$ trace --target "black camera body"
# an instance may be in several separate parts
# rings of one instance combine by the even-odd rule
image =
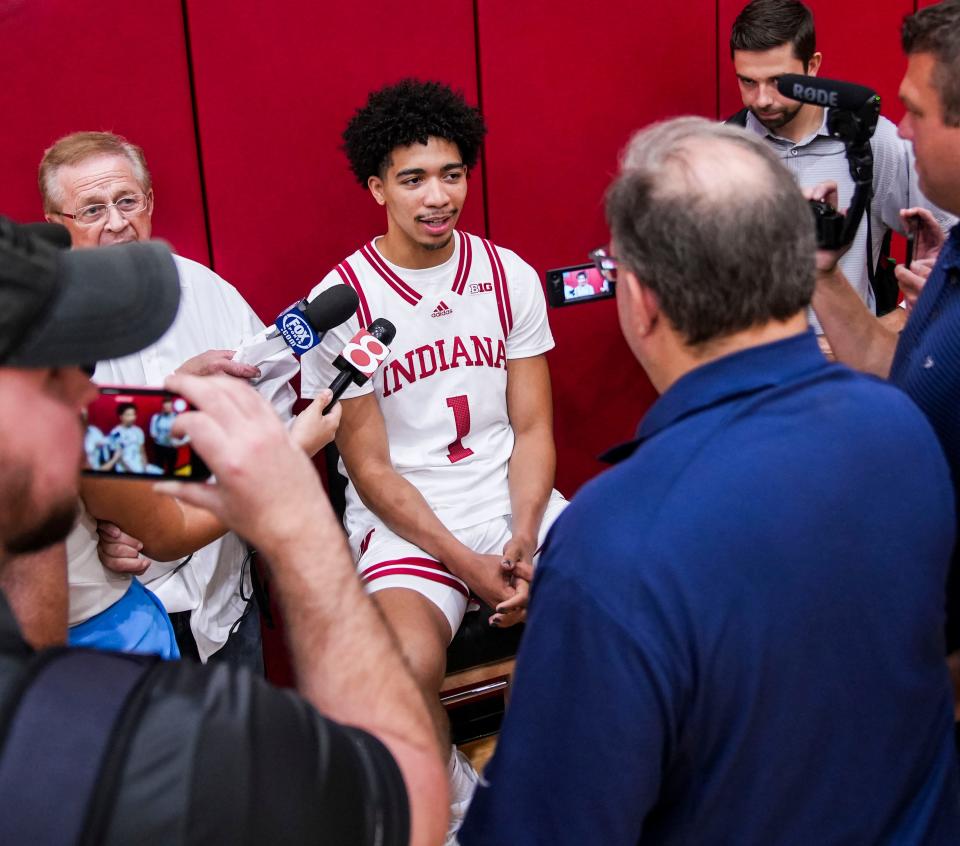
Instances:
[[[835,250],[844,246],[843,238],[845,217],[826,201],[820,200],[809,200],[815,223],[817,244],[822,249]]]

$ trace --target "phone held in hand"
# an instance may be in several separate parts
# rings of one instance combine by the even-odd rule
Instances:
[[[84,430],[83,474],[102,478],[192,481],[204,481],[210,477],[210,470],[192,448],[188,438],[178,437],[172,432],[177,415],[193,409],[184,398],[163,389],[126,386],[100,386],[98,395],[81,413]]]
[[[610,298],[615,295],[614,286],[604,278],[593,263],[548,270],[545,276],[548,301],[551,306],[556,307],[583,303]]]

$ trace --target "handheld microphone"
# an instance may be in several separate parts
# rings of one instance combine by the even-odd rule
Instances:
[[[356,290],[346,285],[336,285],[320,293],[309,303],[305,298],[293,304],[278,316],[273,327],[269,327],[238,349],[233,360],[256,364],[278,353],[290,349],[298,358],[320,343],[328,330],[346,321],[357,310],[359,299]]]
[[[828,108],[857,112],[865,105],[874,99],[879,107],[880,97],[870,88],[856,84],[823,78],[792,74],[786,74],[778,78],[777,86],[779,93],[787,98]]]
[[[390,353],[389,345],[396,335],[396,327],[386,318],[378,318],[372,322],[366,330],[360,330],[343,349],[341,353],[334,361],[334,365],[340,372],[329,387],[333,395],[330,401],[323,411],[324,416],[329,412],[338,399],[352,382],[357,385],[364,385],[378,368],[388,357]]]

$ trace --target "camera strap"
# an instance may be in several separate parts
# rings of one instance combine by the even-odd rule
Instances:
[[[55,846],[74,846],[82,841],[116,727],[139,683],[159,659],[155,656],[134,656],[75,649],[58,649],[40,654],[29,671],[18,702],[6,726],[0,758],[0,812],[4,842]]]

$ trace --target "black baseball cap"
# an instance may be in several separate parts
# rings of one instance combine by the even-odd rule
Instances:
[[[93,249],[65,250],[70,234],[57,224],[18,225],[0,215],[0,367],[43,367],[74,366],[123,356],[139,351],[160,338],[175,318],[179,306],[180,292],[179,277],[169,247],[160,242],[134,243]]]

